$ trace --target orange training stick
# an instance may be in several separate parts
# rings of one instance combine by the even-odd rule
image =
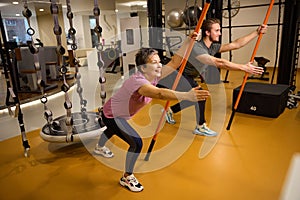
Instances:
[[[190,54],[193,48],[195,40],[192,38],[189,46],[188,47],[187,53],[186,56],[183,57],[183,61],[179,69],[179,71],[176,77],[172,87],[172,90],[175,90],[178,84],[183,71],[186,65]],[[199,33],[201,27],[204,20],[204,19],[209,7],[209,5],[205,6],[199,20],[195,29],[195,32]],[[164,109],[164,113],[163,113],[158,126],[155,133],[156,133],[154,136],[156,140],[157,134],[158,132],[163,120],[165,113],[169,107],[170,101],[167,101],[167,102]]]
[[[175,79],[174,83],[172,87],[172,90],[175,90],[178,84],[183,71],[187,63],[189,57],[194,45],[195,39],[192,38],[190,43],[188,47],[186,55],[183,57],[183,61],[179,69],[179,71]],[[165,115],[170,103],[170,101],[167,101],[165,105],[164,110],[161,116],[157,127],[155,131],[155,133],[152,139],[145,158],[146,161],[149,160],[150,155],[152,151],[153,147],[158,135],[159,130],[163,122],[164,118]],[[208,10],[211,2],[211,0],[207,0],[205,4],[195,30],[196,33],[199,33],[201,27]]]
[[[238,96],[235,103],[233,111],[230,118],[229,123],[226,129],[229,130],[230,130],[231,123],[232,123],[235,112],[236,111],[245,85],[248,77],[248,73],[246,71],[240,90]],[[258,48],[263,35],[264,34],[260,33],[258,38],[254,49],[251,57],[250,62],[253,62]],[[267,11],[266,16],[264,20],[263,24],[267,24],[268,19],[270,15],[274,2],[274,0],[271,0],[269,7]]]

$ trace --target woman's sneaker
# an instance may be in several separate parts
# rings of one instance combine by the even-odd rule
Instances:
[[[138,181],[133,174],[130,175],[126,177],[123,176],[120,180],[119,184],[125,187],[131,191],[135,192],[139,192],[143,190],[144,189],[143,187]]]
[[[169,107],[165,114],[165,116],[167,123],[171,124],[175,124],[176,122],[173,117],[173,113],[171,109]],[[163,109],[162,112],[164,111]]]
[[[94,150],[94,153],[100,155],[104,157],[109,158],[113,157],[114,155],[110,150],[110,149],[104,146],[103,147],[99,147],[99,145],[97,144]]]
[[[200,125],[196,126],[196,127],[193,132],[194,134],[198,135],[209,136],[213,137],[218,135],[218,133],[208,128],[205,123],[202,125]]]

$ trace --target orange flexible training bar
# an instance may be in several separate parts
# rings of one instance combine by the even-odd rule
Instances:
[[[230,118],[228,125],[226,129],[229,130],[230,130],[231,125],[234,117],[234,115],[237,109],[240,99],[246,83],[248,77],[248,73],[245,73],[244,79],[241,86],[239,93],[237,98],[231,115]],[[264,34],[260,33],[253,51],[250,61],[252,63],[256,54],[258,48],[263,35]],[[274,2],[274,0],[271,0],[270,4],[265,17],[263,24],[265,24],[266,25],[272,9]]]
[[[175,90],[178,84],[183,71],[187,63],[189,57],[192,51],[195,41],[195,40],[196,39],[192,38],[187,50],[186,55],[183,57],[183,61],[179,69],[179,71],[176,77],[172,87],[172,90]],[[157,138],[159,130],[163,122],[164,118],[165,115],[170,103],[170,101],[167,101],[165,105],[164,110],[161,116],[157,127],[155,131],[155,133],[152,139],[146,155],[144,160],[148,161],[153,148]],[[209,8],[211,1],[212,0],[206,0],[205,4],[200,17],[199,18],[195,31],[198,34],[202,26],[202,24]]]

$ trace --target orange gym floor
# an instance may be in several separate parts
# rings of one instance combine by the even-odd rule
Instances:
[[[30,157],[24,158],[20,135],[0,141],[0,199],[19,200],[86,199],[134,199],[138,200],[167,199],[175,199],[234,200],[271,200],[280,199],[286,182],[293,157],[299,156],[300,148],[300,108],[287,109],[277,118],[270,118],[240,113],[236,113],[230,131],[225,130],[231,113],[232,90],[241,84],[244,74],[240,72],[229,72],[229,83],[221,84],[224,89],[220,90],[216,85],[208,86],[212,94],[211,100],[208,101],[207,118],[211,128],[216,128],[220,135],[215,138],[208,138],[193,135],[195,115],[193,109],[189,108],[174,116],[178,123],[174,125],[165,124],[159,134],[149,161],[145,161],[143,156],[146,152],[160,116],[160,106],[164,106],[165,101],[154,101],[131,121],[145,137],[143,152],[137,163],[135,175],[143,185],[145,189],[139,193],[133,193],[120,186],[118,182],[122,174],[118,167],[122,168],[124,164],[124,151],[128,146],[117,137],[113,137],[108,145],[115,154],[110,162],[91,154],[98,138],[91,139],[80,143],[50,143],[42,140],[39,135],[40,128],[27,133],[30,148]],[[208,105],[213,105],[214,97],[226,105],[224,110]],[[218,97],[220,91],[226,94]],[[1,131],[11,127],[1,127]],[[147,114],[151,107],[150,116]],[[36,117],[41,119],[42,115]],[[298,90],[300,85],[298,80]]]

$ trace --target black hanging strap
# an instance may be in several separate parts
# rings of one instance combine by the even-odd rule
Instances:
[[[22,138],[22,142],[24,149],[24,153],[25,157],[29,157],[29,154],[30,146],[27,139],[24,122],[23,119],[23,114],[21,108],[16,86],[12,84],[11,77],[13,77],[12,70],[12,66],[9,49],[9,45],[8,45],[1,13],[1,10],[0,13],[0,25],[2,37],[4,45],[4,50],[1,39],[0,40],[1,57],[4,68],[5,75],[7,87],[7,93],[6,104],[8,107],[10,113],[12,113],[11,108],[11,106],[15,105],[15,116],[17,116]],[[9,101],[12,99],[14,101]]]

